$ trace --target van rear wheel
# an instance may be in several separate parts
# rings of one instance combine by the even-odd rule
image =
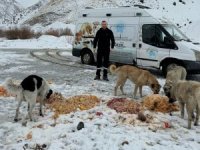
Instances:
[[[86,51],[82,53],[81,56],[81,62],[84,64],[88,64],[89,65],[93,63],[94,63],[94,59],[93,55],[90,51]]]

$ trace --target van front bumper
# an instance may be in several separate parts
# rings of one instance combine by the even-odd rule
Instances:
[[[191,73],[200,73],[200,61],[185,61],[184,59],[184,64],[186,68],[187,71]]]
[[[73,48],[72,51],[72,55],[78,57],[82,56],[81,55],[81,49]]]

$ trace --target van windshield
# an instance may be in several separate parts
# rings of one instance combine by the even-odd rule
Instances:
[[[169,24],[162,24],[162,25],[167,32],[177,41],[182,41],[182,40],[190,42],[190,39],[179,30],[175,25]]]

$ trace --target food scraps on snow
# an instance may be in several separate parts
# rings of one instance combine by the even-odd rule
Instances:
[[[138,119],[142,121],[142,122],[146,121],[147,118],[146,117],[142,112],[139,112],[138,115]]]
[[[7,90],[2,86],[0,86],[0,96],[7,97],[11,96],[9,95],[11,94],[8,94]]]
[[[108,107],[117,111],[118,112],[126,112],[132,114],[136,114],[140,112],[142,109],[143,111],[142,105],[139,103],[132,100],[129,100],[125,98],[114,98],[108,102],[107,105]]]
[[[26,136],[27,141],[28,140],[31,140],[32,138],[32,132],[29,132]]]
[[[55,111],[54,117],[55,119],[61,114],[68,114],[68,113],[76,111],[78,109],[82,110],[86,110],[90,109],[94,107],[98,104],[100,103],[100,101],[96,96],[90,95],[81,95],[68,98],[67,99],[62,96],[62,94],[58,93],[54,93],[50,98],[48,102],[49,103],[49,107]]]
[[[152,94],[154,95],[146,96],[143,101],[143,106],[147,108],[149,110],[155,111],[157,112],[168,113],[174,111],[179,111],[179,106],[177,104],[173,103],[172,104],[168,102],[168,98],[165,96],[161,96],[158,94]]]

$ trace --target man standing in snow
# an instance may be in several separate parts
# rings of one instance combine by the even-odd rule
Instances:
[[[103,66],[103,80],[108,81],[109,81],[107,75],[107,71],[109,63],[109,60],[110,50],[114,49],[115,41],[113,33],[110,29],[107,28],[107,23],[106,21],[102,21],[102,27],[98,30],[94,39],[94,52],[96,52],[96,47],[98,42],[97,57],[97,65],[96,78],[95,76],[94,80],[100,80],[100,75],[101,77],[100,71],[101,73],[101,69]],[[111,42],[111,46],[110,45]],[[109,48],[111,47],[111,49]]]

